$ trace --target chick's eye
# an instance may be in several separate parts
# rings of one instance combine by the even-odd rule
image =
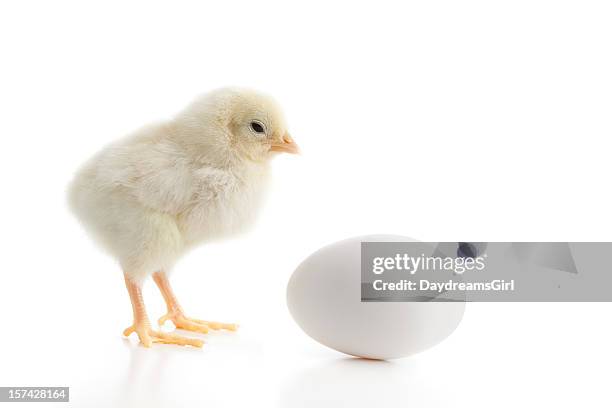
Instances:
[[[262,134],[264,133],[264,128],[262,124],[254,121],[250,123],[250,126],[253,131],[257,133]]]

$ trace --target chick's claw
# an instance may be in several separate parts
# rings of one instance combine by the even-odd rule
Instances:
[[[198,339],[192,339],[172,334],[159,331],[152,331],[154,337],[153,341],[154,343],[171,344],[196,347],[197,348],[201,348],[205,341]]]
[[[188,318],[181,314],[166,314],[159,319],[158,322],[161,327],[167,320],[172,321],[177,329],[179,329],[201,333],[208,333],[209,330],[219,330],[223,329],[231,331],[236,331],[239,325],[218,322],[206,321],[198,319]]]
[[[127,337],[132,333],[136,332],[142,345],[147,348],[151,347],[153,343],[170,344],[200,348],[203,346],[204,342],[198,339],[192,339],[165,332],[157,331],[153,330],[149,327],[143,326],[138,327],[133,325],[124,330],[123,334]]]
[[[237,324],[229,323],[223,323],[219,322],[207,321],[196,319],[190,319],[194,322],[208,326],[210,329],[215,330],[222,330],[220,329],[231,331],[235,331],[239,328]]]

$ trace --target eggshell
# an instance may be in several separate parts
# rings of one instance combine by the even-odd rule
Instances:
[[[312,254],[299,265],[290,279],[287,290],[287,303],[292,316],[304,332],[323,345],[350,355],[373,359],[391,359],[405,357],[432,347],[450,335],[461,321],[465,308],[465,302],[361,302],[361,270],[361,242],[383,241],[415,241],[408,238],[392,235],[372,235],[347,239],[324,247]]]

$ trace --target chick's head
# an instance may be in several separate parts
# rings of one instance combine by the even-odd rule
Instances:
[[[188,137],[192,146],[202,145],[202,154],[220,156],[224,156],[223,152],[228,152],[232,156],[242,159],[260,162],[268,160],[278,152],[299,153],[298,147],[290,135],[282,112],[278,104],[269,96],[252,90],[240,88],[221,88],[210,93],[197,100],[189,107],[181,118],[183,124],[194,127],[196,132],[188,132],[183,137]]]
[[[230,96],[229,110],[227,111],[230,142],[232,148],[242,156],[255,161],[262,161],[272,157],[274,153],[283,152],[295,154],[299,152],[298,146],[293,140],[287,129],[286,123],[280,107],[274,100],[266,95],[251,90],[240,90]]]

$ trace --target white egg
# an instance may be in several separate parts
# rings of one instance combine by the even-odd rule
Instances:
[[[355,356],[374,359],[391,359],[405,357],[432,347],[450,335],[461,321],[465,308],[465,302],[361,302],[361,242],[386,241],[415,241],[408,238],[391,235],[370,235],[343,240],[322,248],[311,255],[298,266],[288,283],[287,294],[288,307],[292,316],[305,333],[320,343],[338,351]]]

